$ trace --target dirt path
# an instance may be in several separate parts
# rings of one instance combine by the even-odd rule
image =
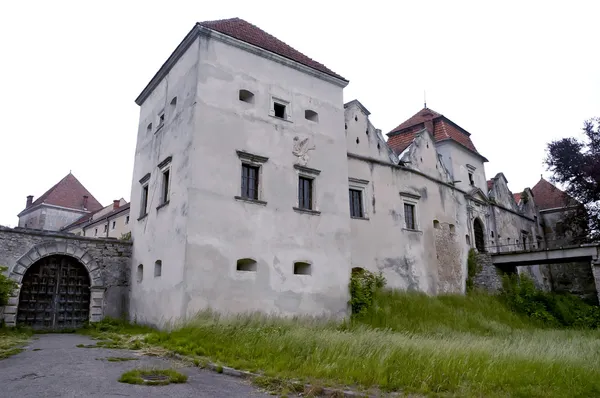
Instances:
[[[197,368],[187,368],[176,362],[161,358],[138,356],[135,351],[95,348],[77,348],[78,344],[95,344],[95,341],[84,336],[73,334],[45,334],[34,336],[24,352],[0,361],[0,396],[9,398],[42,397],[205,397],[272,397],[267,394],[259,392],[246,381]],[[176,368],[189,376],[187,383],[162,386],[148,386],[124,384],[117,381],[123,372],[140,367]],[[131,357],[139,359],[123,362],[108,362],[106,357]]]

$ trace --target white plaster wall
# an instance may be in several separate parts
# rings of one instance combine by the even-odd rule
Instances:
[[[141,106],[131,194],[130,226],[134,243],[132,256],[130,318],[142,322],[163,325],[182,316],[182,285],[185,256],[187,218],[189,209],[188,192],[192,135],[195,128],[193,115],[196,96],[198,41],[191,45],[161,82]],[[172,156],[171,171],[170,203],[159,209],[160,171],[157,166],[168,156]],[[150,172],[148,215],[139,220],[141,207],[141,185],[139,180]],[[159,112],[164,109],[166,114],[165,125],[157,131]],[[162,260],[162,275],[154,278],[154,265],[157,260]],[[143,264],[143,278],[141,282],[136,281],[138,264]],[[176,96],[177,103],[174,108],[169,102]],[[151,131],[146,131],[149,123],[153,124]]]
[[[19,226],[24,228],[27,223],[27,228],[42,229],[52,231],[57,231],[61,228],[75,221],[85,214],[85,212],[81,211],[70,210],[65,208],[60,208],[43,205],[33,211],[19,218]]]
[[[474,188],[469,183],[467,163],[475,167],[474,178],[475,187],[480,188],[483,192],[487,193],[487,183],[483,161],[480,157],[465,149],[459,144],[451,140],[436,143],[437,150],[442,156],[443,161],[446,167],[453,177],[455,181],[460,181],[455,184],[460,189],[469,192]]]
[[[403,289],[418,290],[433,294],[443,291],[463,292],[468,247],[464,241],[466,230],[466,209],[462,193],[425,177],[416,172],[397,167],[368,162],[350,157],[348,161],[350,177],[369,181],[366,190],[366,203],[368,220],[351,219],[352,233],[351,246],[353,267],[360,267],[374,271],[382,270],[389,287]],[[443,178],[431,136],[427,134],[417,138],[411,156],[413,167],[429,174],[438,179]],[[405,227],[403,198],[399,192],[408,192],[421,196],[417,201],[417,217],[418,231],[409,231]],[[452,250],[456,261],[452,264],[439,264],[436,250],[443,251]],[[436,233],[448,234],[437,243],[443,243],[444,247],[436,248]],[[444,232],[435,231],[432,220],[438,220]],[[448,285],[448,275],[455,279]],[[450,224],[454,229],[450,235]],[[452,270],[444,269],[452,266]]]
[[[285,315],[308,313],[313,314],[346,315],[350,269],[348,189],[348,175],[346,157],[342,88],[291,68],[214,40],[202,39],[197,96],[196,127],[194,136],[192,169],[189,180],[189,199],[186,267],[182,285],[185,313],[188,317],[207,307],[223,312],[265,311]],[[310,146],[314,145],[307,166],[322,171],[316,180],[316,201],[320,216],[296,212],[298,175],[294,165],[297,159],[292,153],[294,136],[310,139]],[[241,164],[235,150],[241,150],[270,158],[262,167],[263,199],[267,204],[263,206],[233,199],[240,194]],[[290,102],[291,122],[269,116],[271,95]],[[236,271],[236,259],[251,257],[259,263],[256,273]],[[293,275],[293,264],[296,260],[312,262],[312,276]],[[240,102],[237,95],[240,88],[254,92],[254,104]],[[304,119],[304,109],[316,110],[319,115],[319,123]]]
[[[389,154],[390,152],[382,135],[370,122],[368,117],[356,103],[351,103],[345,110],[344,114],[345,120],[344,128],[345,127],[347,151],[359,155],[389,162],[390,160]]]

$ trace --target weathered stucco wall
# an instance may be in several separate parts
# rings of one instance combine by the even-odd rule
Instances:
[[[15,229],[0,227],[0,264],[8,267],[8,276],[20,283],[28,268],[42,257],[55,254],[70,256],[75,258],[89,270],[92,289],[92,297],[91,320],[96,321],[105,316],[120,317],[125,315],[128,307],[129,287],[129,275],[131,251],[131,243],[115,240],[96,239],[79,237],[68,234]],[[5,322],[9,325],[14,325],[18,306],[18,290],[10,300],[4,312]]]
[[[75,221],[86,213],[83,211],[78,211],[46,205],[41,205],[34,210],[19,217],[19,227],[52,231],[57,231],[61,228]]]

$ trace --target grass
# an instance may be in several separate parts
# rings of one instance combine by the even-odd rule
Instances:
[[[109,362],[122,362],[138,360],[138,358],[128,357],[106,357],[105,359]]]
[[[31,330],[20,328],[8,328],[0,327],[0,360],[19,353],[23,351],[22,346],[28,341],[32,334]]]
[[[401,391],[436,396],[485,397],[584,397],[600,395],[600,332],[595,330],[556,329],[512,312],[497,298],[483,294],[431,297],[415,293],[387,292],[376,297],[374,308],[359,318],[344,323],[308,318],[283,319],[258,315],[249,315],[225,318],[209,312],[202,313],[192,321],[169,332],[108,322],[90,333],[124,347],[138,344],[144,349],[159,346],[202,361],[206,360],[240,369],[259,373],[273,385],[285,380],[295,380],[321,386],[347,386],[357,389],[377,388],[386,391]]]
[[[122,383],[134,384],[157,385],[165,385],[173,383],[186,383],[188,376],[180,373],[173,369],[133,369],[122,374],[118,381]],[[167,379],[161,380],[144,380],[148,377],[157,376],[163,376]]]

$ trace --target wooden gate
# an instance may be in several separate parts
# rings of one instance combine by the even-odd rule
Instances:
[[[38,261],[29,268],[23,278],[17,314],[17,325],[30,327],[37,330],[57,330],[77,328],[82,326],[89,318],[90,294],[90,280],[86,268],[74,258],[61,255],[52,255]]]

